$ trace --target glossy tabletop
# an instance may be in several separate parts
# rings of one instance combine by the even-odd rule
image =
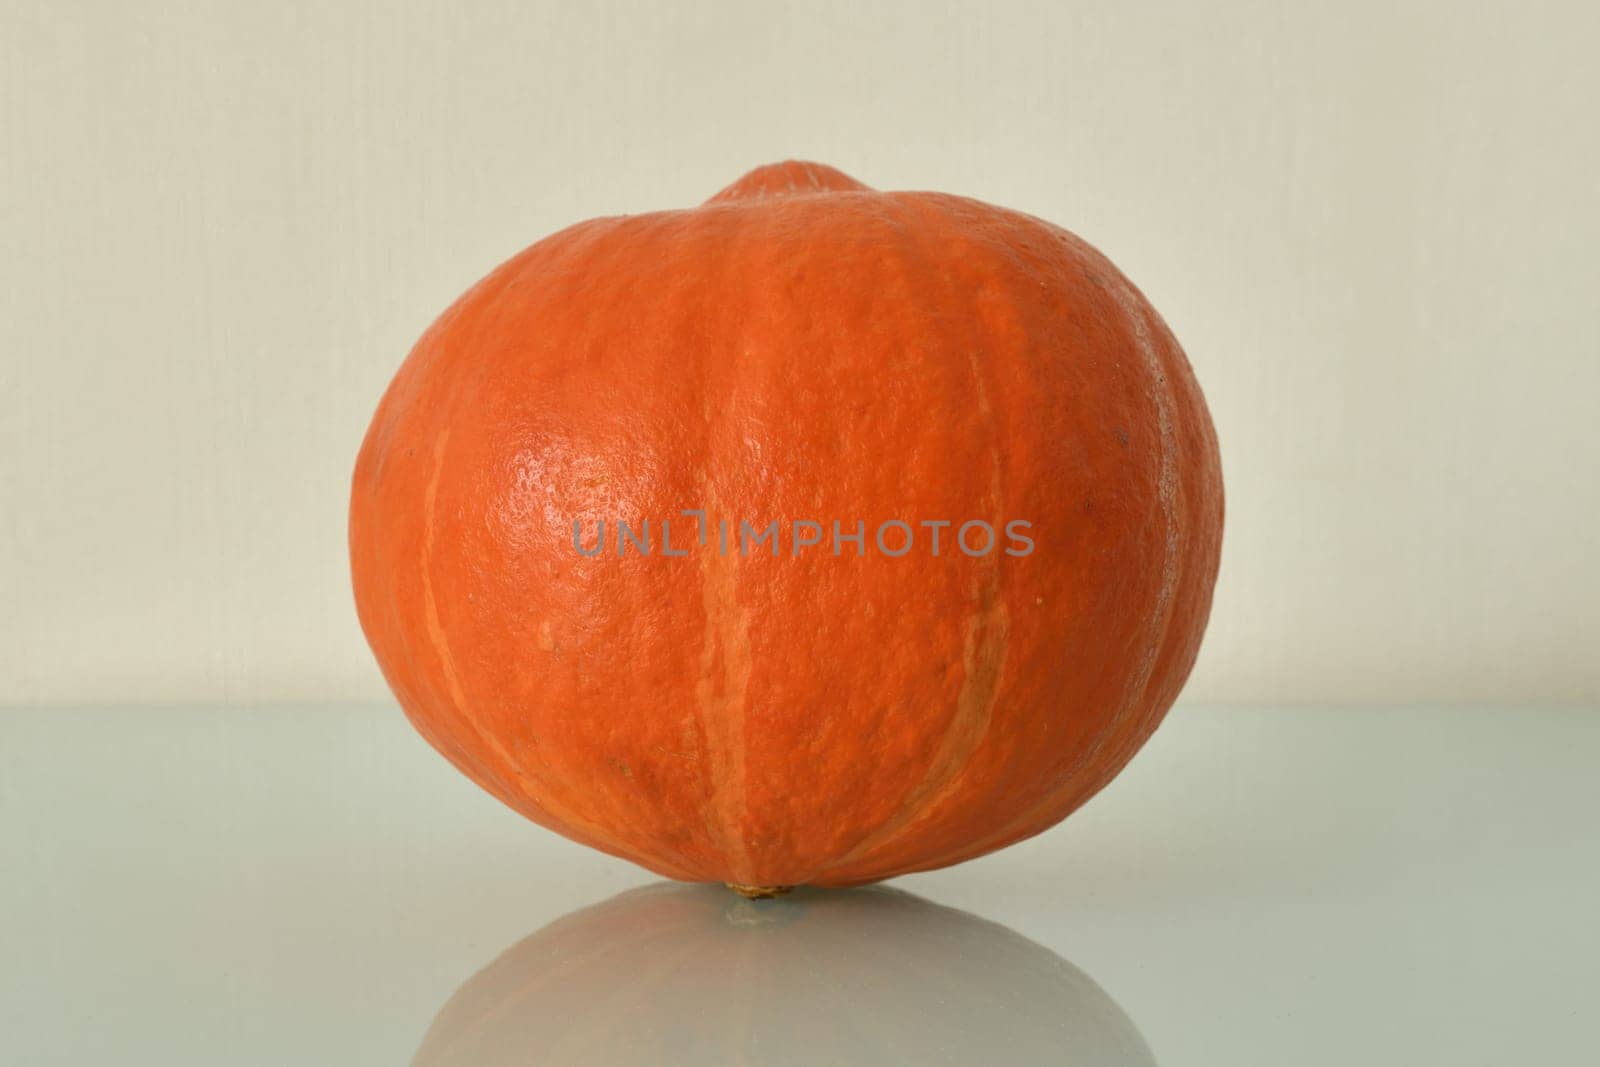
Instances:
[[[1069,1063],[1123,1065],[1595,1063],[1594,1004],[1600,996],[1600,708],[1179,708],[1124,774],[1084,809],[1047,834],[976,862],[867,889],[747,903],[719,887],[682,887],[560,839],[500,807],[431,752],[392,706],[299,706],[252,709],[119,707],[0,710],[0,1064],[196,1064]]]

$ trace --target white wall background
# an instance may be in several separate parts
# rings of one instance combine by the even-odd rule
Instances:
[[[1049,217],[1097,243],[1143,287],[1187,347],[1217,418],[1229,490],[1229,529],[1211,633],[1187,697],[1230,702],[1600,700],[1600,121],[1600,10],[1588,3],[944,3],[861,4],[416,2],[100,3],[2,0],[0,50],[0,702],[381,698],[385,691],[360,636],[347,590],[344,523],[348,470],[376,398],[417,334],[458,292],[514,250],[581,217],[695,204],[753,165],[794,156],[830,162],[874,186],[957,191]]]

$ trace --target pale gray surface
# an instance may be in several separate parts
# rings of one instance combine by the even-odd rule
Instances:
[[[0,702],[374,700],[386,696],[349,608],[344,520],[350,467],[380,393],[423,328],[470,284],[519,248],[583,218],[695,205],[752,167],[793,156],[822,160],[880,189],[944,189],[1059,222],[1102,248],[1146,293],[1188,351],[1216,419],[1229,495],[1222,582],[1191,698],[1220,702],[1600,701],[1600,423],[1592,413],[1600,387],[1600,203],[1599,6],[1587,0],[1345,0],[1339,3],[991,0],[383,0],[0,0],[0,604]]]
[[[1593,1054],[1592,1000],[1600,989],[1600,850],[1593,822],[1600,805],[1600,718],[1592,710],[1179,708],[1127,772],[1090,806],[1044,837],[956,869],[897,880],[898,887],[1006,926],[1084,971],[1121,1007],[1163,1066],[1576,1063]],[[394,708],[314,706],[240,711],[208,707],[0,711],[0,1062],[24,1064],[401,1064],[414,1056],[436,1014],[467,978],[546,923],[655,879],[634,867],[565,842],[499,807],[424,746]],[[842,1019],[869,1049],[919,1017],[972,1020],[976,1029],[1001,1016],[947,991],[950,958],[1037,954],[979,924],[952,919],[944,946],[888,912],[881,935],[859,938],[859,953],[817,946],[806,981],[853,991],[835,1011],[761,1017],[726,1009],[726,983],[687,964],[673,976],[671,1010],[647,1018],[661,1044],[702,1049],[735,1027],[836,1042]],[[520,1008],[557,1013],[579,1031],[621,1026],[658,998],[627,954],[618,955],[616,997],[570,995]],[[1138,1063],[1091,986],[1069,1006],[1081,1062]],[[956,1053],[990,1043],[989,1063],[1005,1063],[1019,1028],[953,1034]],[[981,987],[1025,1006],[1040,997],[1038,980],[986,976]],[[738,954],[744,985],[772,981],[761,952]],[[551,966],[582,952],[568,926]],[[927,993],[905,988],[906,969],[930,972]],[[858,994],[877,974],[900,979],[874,997]]]

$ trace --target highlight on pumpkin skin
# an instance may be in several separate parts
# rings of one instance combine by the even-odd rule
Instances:
[[[797,892],[778,900],[742,900],[713,887],[658,884],[632,890],[559,919],[513,946],[461,986],[439,1010],[413,1059],[413,1067],[598,1064],[620,1067],[664,1062],[969,1064],[989,1061],[1002,1049],[1007,1062],[1096,1064],[1100,1067],[1153,1067],[1155,1060],[1134,1022],[1091,978],[1050,950],[999,924],[889,888]]]

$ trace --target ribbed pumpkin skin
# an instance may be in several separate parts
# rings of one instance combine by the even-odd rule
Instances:
[[[858,884],[975,857],[1049,828],[1110,781],[1156,727],[1192,667],[1208,613],[1222,533],[1222,486],[1214,431],[1187,360],[1160,318],[1116,268],[1079,238],[1035,218],[949,195],[875,192],[824,166],[790,163],[759,169],[697,209],[588,221],[542,240],[489,274],[427,330],[385,394],[357,459],[349,520],[353,578],[361,622],[389,683],[420,733],[468,776],[537,823],[673,878],[765,886]],[[785,532],[780,556],[697,545],[685,508],[761,530],[776,518]],[[973,518],[992,524],[1001,544],[980,557],[956,549],[955,527]],[[873,531],[892,518],[911,524],[918,540],[898,559],[878,552]],[[653,553],[615,552],[615,521],[651,524]],[[831,522],[848,534],[865,521],[867,554],[832,553]],[[824,542],[792,555],[792,521],[820,522]],[[1004,524],[1027,520],[1032,554],[1005,555]],[[592,558],[574,551],[575,519],[589,548],[603,519],[607,550]],[[921,521],[950,520],[936,557]],[[685,558],[660,554],[661,519]]]

